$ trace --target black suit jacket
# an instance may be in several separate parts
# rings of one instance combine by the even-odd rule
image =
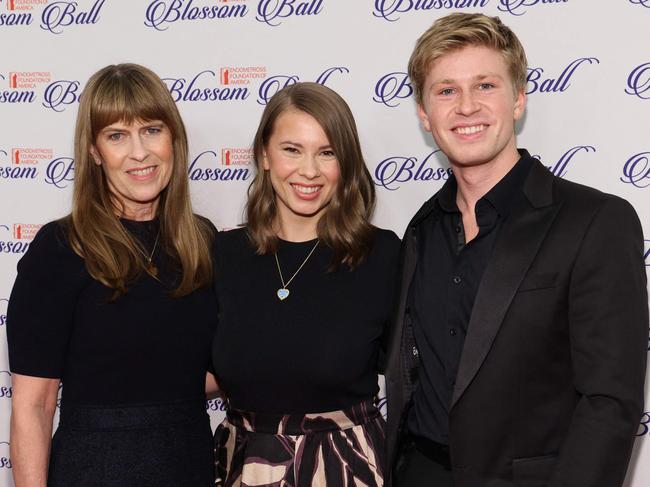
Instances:
[[[643,407],[643,393],[648,341],[648,308],[642,230],[634,209],[623,199],[555,177],[535,159],[523,187],[524,196],[503,224],[477,293],[460,362],[450,410],[450,450],[456,487],[561,487],[612,487],[622,485]],[[402,245],[401,287],[394,325],[389,339],[386,378],[388,405],[388,465],[394,465],[397,445],[413,390],[417,386],[418,354],[406,305],[408,290],[417,265],[418,225],[432,210],[435,196],[422,207],[407,228]]]

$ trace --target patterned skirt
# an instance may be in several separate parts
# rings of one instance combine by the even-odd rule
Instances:
[[[215,432],[216,464],[216,487],[379,487],[383,486],[385,462],[385,421],[371,401],[367,401],[343,410],[321,413],[288,415],[244,412],[230,408],[225,419]]]

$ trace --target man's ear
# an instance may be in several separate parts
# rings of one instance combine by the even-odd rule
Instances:
[[[427,132],[431,132],[431,128],[427,112],[421,103],[418,103],[417,107],[418,115],[419,118],[424,128]]]
[[[517,92],[515,99],[514,108],[514,120],[517,121],[522,117],[525,111],[526,106],[527,102],[527,97],[525,93],[524,87]]]

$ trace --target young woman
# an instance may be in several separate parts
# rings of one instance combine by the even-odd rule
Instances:
[[[249,191],[246,227],[219,235],[216,256],[216,287],[219,303],[219,322],[213,349],[213,360],[219,384],[229,403],[227,418],[216,432],[217,486],[305,486],[384,485],[384,421],[375,405],[381,345],[392,304],[399,245],[395,233],[373,227],[369,221],[374,204],[374,187],[363,159],[353,117],[345,101],[331,89],[314,83],[298,83],[277,93],[266,106],[253,144],[258,171]]]
[[[205,408],[205,387],[216,314],[210,253],[215,228],[191,211],[187,178],[187,140],[181,117],[163,82],[151,70],[127,63],[104,68],[91,77],[84,90],[79,107],[75,137],[75,181],[71,215],[43,226],[21,261],[8,310],[8,341],[13,384],[11,431],[11,453],[16,487],[129,487],[162,486],[207,487],[213,484],[212,434]],[[59,428],[51,439],[52,424],[60,382],[63,386]]]

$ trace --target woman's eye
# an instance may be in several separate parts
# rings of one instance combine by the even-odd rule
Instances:
[[[286,152],[293,154],[298,153],[298,150],[294,147],[285,147],[282,149]]]
[[[111,141],[116,142],[120,140],[121,140],[123,134],[119,133],[112,133],[108,135],[108,139]]]
[[[159,127],[149,127],[146,129],[146,133],[150,135],[154,135],[159,133],[163,130]]]
[[[335,157],[335,155],[334,151],[330,150],[324,150],[326,151],[322,151],[321,154],[322,155],[325,157]]]

